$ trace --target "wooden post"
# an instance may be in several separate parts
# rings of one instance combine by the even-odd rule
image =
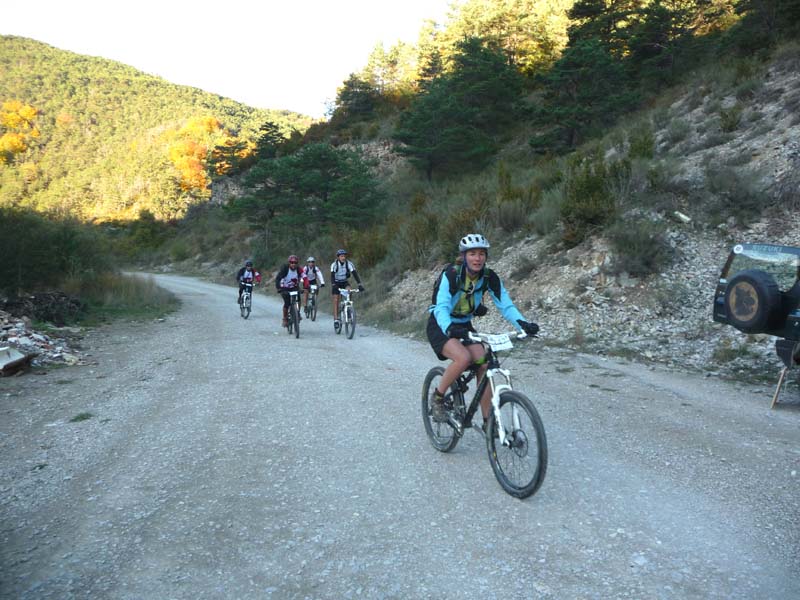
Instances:
[[[773,409],[776,403],[782,387],[786,374],[790,367],[784,367],[781,371],[776,389],[769,409]]]

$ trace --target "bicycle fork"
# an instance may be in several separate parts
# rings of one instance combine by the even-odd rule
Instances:
[[[494,413],[501,445],[506,445],[506,441],[508,437],[502,419],[500,409],[500,395],[506,391],[512,391],[510,376],[510,370],[500,368],[490,369],[485,373],[489,380],[490,388],[492,393],[491,397],[492,409]],[[512,430],[520,429],[520,424],[519,415],[515,404],[512,403],[512,412],[511,416],[512,420]],[[506,383],[495,383],[495,374],[503,375]]]

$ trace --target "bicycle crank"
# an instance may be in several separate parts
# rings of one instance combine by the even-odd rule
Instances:
[[[462,422],[452,413],[448,411],[447,416],[447,421],[450,426],[455,430],[456,435],[461,436],[463,435],[464,427]]]

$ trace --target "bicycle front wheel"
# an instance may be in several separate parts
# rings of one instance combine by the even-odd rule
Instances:
[[[316,320],[317,313],[316,294],[312,294],[310,301],[310,318],[312,322]]]
[[[354,335],[356,324],[356,314],[354,306],[350,305],[345,308],[345,327],[346,335],[348,339],[352,339]]]
[[[449,423],[438,422],[433,420],[431,406],[433,395],[444,372],[443,367],[434,367],[428,373],[425,378],[422,389],[421,405],[423,422],[427,436],[435,449],[441,452],[449,452],[455,448],[461,437]],[[463,406],[463,397],[455,384],[450,388],[454,399],[454,403]]]
[[[246,309],[244,301],[244,298],[240,298],[239,304],[240,308],[240,313],[241,317],[246,319],[247,318],[246,313]]]
[[[299,314],[299,308],[297,304],[293,303],[290,308],[291,316],[291,321],[294,327],[294,334],[296,338],[299,338],[300,332],[299,321],[300,323]],[[290,332],[291,335],[291,329]]]
[[[246,319],[248,318],[251,312],[251,297],[249,294],[245,297],[244,302],[243,312],[242,316]]]
[[[495,475],[502,488],[509,494],[518,498],[527,498],[536,492],[544,481],[547,465],[547,444],[543,423],[536,409],[527,397],[515,390],[501,393],[499,406],[502,424],[506,437],[505,443],[501,445],[497,430],[498,426],[494,411],[490,412],[486,440],[489,460]]]

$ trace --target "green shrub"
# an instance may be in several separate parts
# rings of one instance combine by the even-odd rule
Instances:
[[[520,225],[525,225],[530,212],[526,204],[521,199],[506,201],[498,203],[494,208],[493,213],[493,220],[500,228],[507,232],[512,232],[520,229]]]
[[[573,160],[566,183],[564,202],[561,207],[561,216],[564,226],[562,238],[567,245],[572,246],[579,244],[594,230],[606,224],[616,213],[616,203],[609,186],[609,170],[598,152],[584,158],[578,157]]]
[[[542,195],[540,205],[530,216],[528,220],[533,227],[534,231],[540,235],[544,236],[552,234],[558,230],[561,220],[561,207],[564,201],[564,185],[556,185],[546,191]]]
[[[426,213],[419,213],[410,219],[396,241],[401,257],[407,268],[411,269],[424,267],[428,266],[435,254],[437,223],[436,215]]]
[[[462,205],[455,203],[445,209],[447,217],[438,223],[438,246],[435,257],[444,260],[450,260],[457,251],[457,243],[466,233],[475,232],[488,233],[485,229],[486,201],[479,195],[470,202]]]
[[[719,114],[720,120],[720,126],[723,132],[728,133],[736,130],[740,124],[743,110],[743,106],[738,103],[727,109],[722,109]]]
[[[612,266],[614,273],[626,272],[634,276],[640,277],[655,273],[660,273],[672,261],[672,251],[665,238],[665,229],[662,224],[647,220],[639,220],[631,221],[626,219],[616,223],[607,230],[607,236],[615,253],[615,257]]]
[[[655,152],[655,137],[652,128],[649,123],[644,123],[629,132],[629,147],[628,156],[632,159],[638,158],[653,159]]]
[[[670,144],[674,145],[686,139],[691,131],[691,126],[689,122],[684,119],[676,119],[671,121],[667,129],[666,136]]]
[[[760,216],[770,200],[768,196],[758,183],[758,174],[752,171],[728,166],[708,165],[706,169],[707,188],[715,198],[709,205],[709,213],[720,222],[732,217],[741,225],[747,224]]]
[[[734,94],[737,100],[744,101],[753,98],[763,86],[763,79],[760,77],[753,77],[741,82],[735,87]]]
[[[719,131],[711,131],[697,144],[697,149],[706,149],[716,147],[729,142],[732,138],[732,134],[727,132]]]
[[[171,243],[169,249],[169,255],[172,260],[178,262],[185,260],[189,257],[191,252],[189,242],[184,238],[178,238]]]
[[[0,289],[11,293],[44,289],[58,289],[70,277],[85,277],[113,269],[108,240],[97,228],[70,220],[50,221],[35,213],[16,209],[0,208],[0,285]],[[31,277],[31,274],[46,274],[46,277]]]

